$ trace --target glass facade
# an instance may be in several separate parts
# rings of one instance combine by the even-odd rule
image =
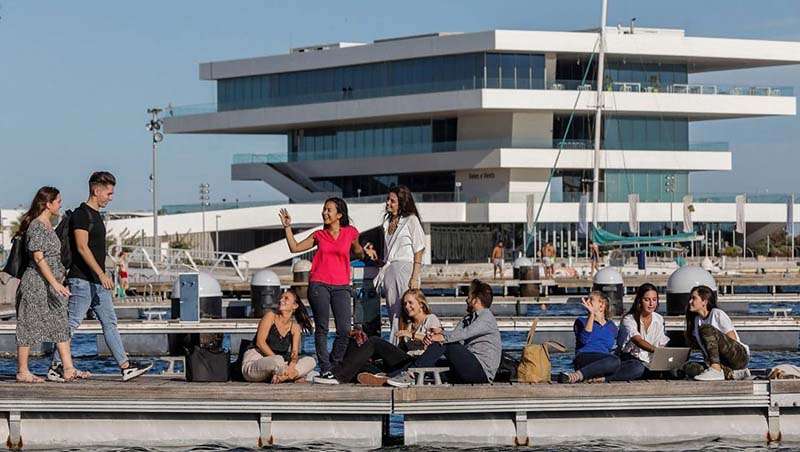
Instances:
[[[289,135],[289,161],[359,158],[389,155],[454,151],[457,138],[457,118],[447,118],[349,126],[294,130]]]
[[[664,63],[656,61],[644,61],[640,59],[612,57],[606,60],[606,64],[604,76],[604,90],[624,90],[654,92],[669,92],[674,84],[683,85],[688,84],[688,71],[686,63]],[[589,55],[579,57],[563,57],[558,59],[556,66],[556,79],[564,86],[572,86],[569,82],[582,81],[585,73],[589,59]],[[596,58],[593,58],[585,81],[589,84],[593,84],[596,80]]]
[[[602,149],[627,150],[689,150],[689,120],[685,117],[633,116],[606,116],[603,121],[604,127],[602,135]],[[571,124],[568,129],[569,115],[554,115],[553,124],[553,135],[556,146],[562,137],[566,135],[565,148],[593,148],[594,130],[594,116],[580,115],[575,115]]]
[[[323,69],[223,79],[217,81],[217,102],[219,111],[347,100],[420,93],[489,88],[516,89],[544,89],[544,56],[540,54],[527,54],[472,53],[383,62]]]
[[[601,202],[628,202],[628,194],[637,193],[641,202],[681,202],[683,196],[689,193],[689,172],[685,171],[618,170],[601,170],[599,189]],[[561,198],[563,202],[579,202],[582,193],[592,193],[592,170],[563,170],[557,173],[557,177],[561,178],[562,189]]]
[[[606,202],[627,202],[629,193],[638,193],[640,202],[681,202],[683,196],[689,193],[689,173],[685,171],[634,171],[606,170],[604,176],[604,193]]]
[[[416,193],[440,193],[453,192],[455,184],[455,172],[430,172],[431,173],[396,174],[349,176],[322,178],[313,178],[324,190],[335,192],[341,192],[343,198],[353,198],[364,196],[386,195],[388,188],[398,185],[405,185],[411,188]]]

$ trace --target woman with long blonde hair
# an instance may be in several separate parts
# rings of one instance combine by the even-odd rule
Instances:
[[[350,383],[355,380],[362,384],[373,385],[383,385],[388,379],[384,372],[390,372],[401,368],[425,350],[426,346],[422,341],[430,330],[438,330],[442,327],[439,319],[432,313],[425,297],[420,289],[407,289],[402,297],[403,309],[400,318],[400,327],[396,334],[399,343],[398,347],[378,336],[368,338],[361,336],[363,332],[357,332],[350,341],[346,354],[340,365],[334,368],[333,373],[336,379],[319,379],[315,378],[314,382],[328,384]],[[381,358],[383,365],[382,372],[376,373],[364,372],[370,362]]]

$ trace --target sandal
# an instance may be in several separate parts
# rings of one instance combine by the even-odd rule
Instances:
[[[63,376],[64,382],[68,382],[77,380],[82,377],[79,376],[80,372],[76,368],[72,367],[73,368],[65,368],[63,372]]]
[[[33,374],[29,372],[27,373],[16,373],[16,382],[21,383],[28,383],[33,384],[44,383],[44,379]]]

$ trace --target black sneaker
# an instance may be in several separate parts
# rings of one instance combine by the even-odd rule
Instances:
[[[65,382],[63,364],[59,362],[60,363],[52,363],[48,370],[46,378],[48,381],[61,383]]]
[[[339,385],[340,383],[336,378],[332,372],[328,371],[318,376],[314,377],[313,382],[316,384]]]
[[[129,365],[127,368],[121,370],[122,378],[123,381],[128,381],[144,374],[148,371],[153,367],[153,362],[146,362],[128,361]]]

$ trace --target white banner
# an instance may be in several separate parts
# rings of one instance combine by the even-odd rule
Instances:
[[[693,201],[692,195],[685,195],[683,198],[683,232],[688,233],[693,232],[693,221],[692,214],[694,210]]]
[[[536,211],[535,194],[528,194],[526,197],[526,210],[527,226],[527,230],[529,234],[533,234],[534,231]]]
[[[629,229],[632,234],[639,235],[638,203],[639,201],[639,195],[635,193],[628,195],[629,213]]]
[[[738,195],[735,197],[736,202],[736,233],[744,234],[746,229],[745,212],[746,198],[746,194]]]
[[[587,193],[583,193],[580,198],[579,207],[579,212],[578,233],[584,235],[588,235],[588,210],[589,196]]]

